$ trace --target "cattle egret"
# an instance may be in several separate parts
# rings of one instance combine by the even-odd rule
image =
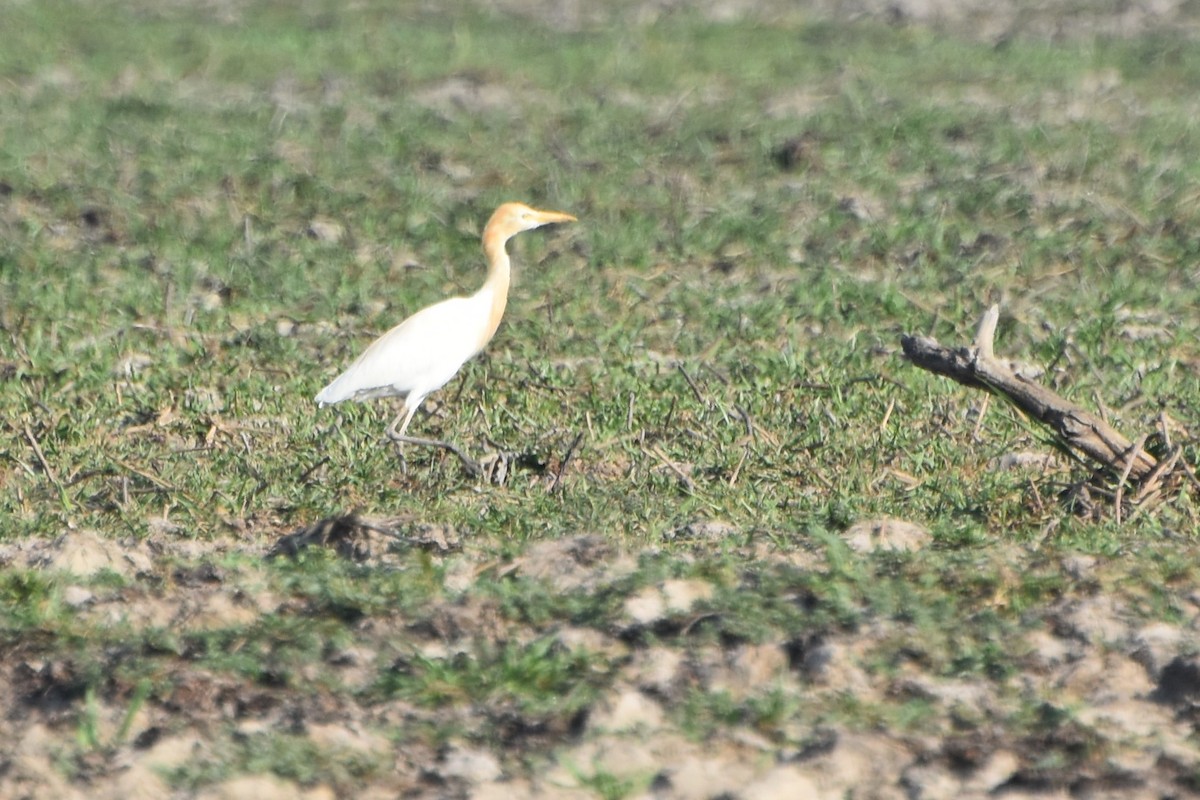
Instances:
[[[473,474],[480,472],[477,464],[448,442],[410,437],[404,435],[413,416],[425,398],[451,380],[466,361],[479,353],[494,336],[506,306],[511,267],[505,243],[518,233],[552,223],[575,221],[575,216],[561,212],[537,210],[521,203],[509,202],[498,207],[483,230],[482,243],[489,269],[482,287],[471,296],[449,298],[418,311],[374,341],[343,373],[317,394],[314,400],[321,406],[348,400],[364,401],[375,398],[397,396],[403,398],[404,408],[387,428],[387,436],[397,443],[440,447],[454,452]]]

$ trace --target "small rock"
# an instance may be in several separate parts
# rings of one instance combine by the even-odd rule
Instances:
[[[327,243],[338,243],[344,238],[346,231],[343,225],[335,221],[323,218],[314,218],[309,224],[306,232],[311,237],[319,241]]]
[[[838,799],[857,796],[861,787],[874,787],[868,796],[879,800],[901,800],[907,796],[899,787],[897,779],[911,760],[911,755],[905,746],[886,736],[846,733],[839,736],[836,747],[804,764],[809,772],[820,777],[821,798]],[[910,795],[920,797],[933,797],[937,795]],[[956,800],[962,795],[948,795]]]
[[[664,540],[694,540],[715,542],[727,540],[738,533],[738,529],[733,525],[727,522],[718,520],[698,520],[684,525],[669,532],[663,536]]]
[[[491,752],[483,749],[470,748],[451,744],[442,754],[439,772],[442,776],[463,781],[470,784],[478,784],[496,780],[501,777],[502,771],[499,761]]]
[[[623,605],[624,614],[636,624],[641,625],[649,625],[663,618],[666,612],[666,603],[657,587],[646,587],[634,595],[626,599]]]
[[[1122,698],[1103,702],[1094,702],[1083,705],[1075,711],[1075,718],[1098,735],[1115,741],[1132,737],[1147,739],[1160,736],[1172,727],[1174,712],[1170,707],[1146,700]]]
[[[1089,705],[1097,707],[1149,694],[1154,688],[1143,667],[1121,653],[1113,651],[1104,652],[1099,648],[1094,648],[1063,671],[1056,682],[1062,698],[1071,697],[1086,701]]]
[[[637,651],[628,667],[622,672],[632,684],[646,691],[654,692],[659,695],[669,695],[680,674],[680,670],[684,663],[684,656],[679,650],[666,647],[655,647]]]
[[[120,772],[113,783],[109,796],[123,800],[157,800],[171,796],[170,788],[164,780],[152,769],[142,763],[136,763]]]
[[[965,782],[964,788],[968,790],[988,794],[1008,782],[1021,766],[1020,758],[1010,750],[996,750],[986,760]]]
[[[152,769],[158,771],[170,771],[183,766],[196,759],[204,751],[204,746],[198,736],[182,735],[160,739],[143,754],[140,760]]]
[[[92,531],[82,530],[65,532],[55,543],[58,552],[42,555],[43,563],[52,568],[66,571],[81,577],[89,577],[104,569],[115,569],[118,555],[114,544]]]
[[[1149,339],[1165,339],[1171,336],[1170,330],[1166,327],[1159,325],[1150,325],[1128,324],[1120,327],[1120,335],[1125,338],[1131,341],[1139,341]]]
[[[1058,460],[1053,453],[1031,452],[1023,452],[1007,453],[992,459],[988,463],[988,468],[997,471],[1011,471],[1018,470],[1045,471],[1055,469],[1059,466]]]
[[[788,659],[784,648],[778,645],[768,643],[757,645],[744,645],[739,647],[734,659],[733,666],[737,675],[747,687],[758,688],[769,685],[788,672]]]
[[[724,754],[718,753],[704,753],[692,756],[685,756],[672,762],[663,770],[664,780],[668,780],[673,790],[669,796],[683,798],[713,798],[725,796],[738,797],[740,790],[754,779],[756,771],[748,759],[740,758],[737,753]]]
[[[695,604],[703,600],[711,599],[715,592],[714,587],[708,582],[696,579],[685,580],[666,580],[662,586],[662,593],[665,598],[667,612],[676,613],[685,613],[691,610]]]
[[[458,558],[450,561],[444,569],[443,586],[449,592],[455,595],[463,594],[475,585],[478,579],[477,569],[478,565],[475,560],[467,558]]]
[[[976,682],[941,679],[927,674],[917,674],[897,682],[893,691],[906,693],[917,698],[935,701],[949,708],[965,708],[975,712],[984,710],[989,697],[989,692],[986,685]]]
[[[1072,657],[1072,647],[1067,641],[1043,629],[1037,629],[1027,634],[1025,640],[1030,649],[1029,658],[1034,666],[1039,669],[1045,671],[1061,666]]]
[[[1183,637],[1183,632],[1179,627],[1162,622],[1150,623],[1134,634],[1132,641],[1134,648],[1131,654],[1132,658],[1143,666],[1153,678],[1157,678],[1165,666],[1178,654]]]
[[[1090,644],[1113,643],[1119,642],[1128,636],[1129,626],[1123,617],[1128,611],[1122,607],[1111,597],[1104,595],[1090,596],[1071,602],[1053,618],[1056,634],[1070,636]]]
[[[272,776],[260,775],[233,777],[199,794],[199,800],[302,800],[302,792],[296,784]]]
[[[906,789],[907,796],[921,800],[957,800],[963,796],[963,788],[961,780],[952,773],[950,769],[940,764],[932,763],[916,763],[904,770],[900,780],[901,785]]]
[[[485,783],[474,788],[470,796],[470,800],[524,800],[535,797],[534,791],[527,780],[513,780],[511,781],[496,781]],[[567,790],[556,794],[565,795],[573,800],[573,795],[579,795],[579,800],[593,800],[594,794],[573,790]],[[539,797],[544,796],[538,792]]]
[[[65,588],[63,592],[63,600],[65,604],[75,609],[79,609],[92,603],[95,597],[93,593],[84,587],[76,585],[72,585]]]
[[[15,740],[5,742],[6,752],[3,773],[0,777],[0,790],[4,790],[6,796],[26,798],[30,800],[82,800],[87,796],[73,787],[63,776],[58,755],[62,748],[61,739],[57,733],[41,723],[35,723],[24,728],[22,735]]]
[[[819,642],[804,651],[801,661],[801,669],[814,683],[837,691],[866,692],[871,688],[871,679],[856,663],[848,647],[841,643],[832,641]]]
[[[1096,557],[1084,555],[1076,554],[1062,558],[1062,567],[1064,572],[1075,580],[1080,581],[1086,580],[1091,577],[1098,563]]]
[[[793,764],[774,768],[765,775],[749,784],[737,796],[743,800],[798,800],[802,798],[815,798],[820,797],[815,781]]]
[[[854,523],[844,534],[848,546],[853,550],[860,553],[867,553],[877,550],[914,551],[925,547],[932,539],[930,533],[922,526],[902,520],[890,518],[878,518]]]
[[[664,713],[661,705],[635,689],[625,689],[620,692],[608,707],[601,709],[592,715],[588,727],[596,730],[612,732],[628,732],[641,729],[654,731],[663,725]]]
[[[124,356],[113,368],[112,373],[115,377],[128,378],[132,378],[145,369],[153,364],[154,360],[150,355],[143,353],[131,353]]]
[[[581,535],[538,542],[529,547],[518,562],[521,574],[533,579],[545,581],[556,591],[565,592],[587,587],[603,575],[613,551],[607,540],[595,535]]]
[[[567,627],[557,631],[556,638],[568,651],[601,655],[608,659],[623,659],[627,657],[629,648],[622,642],[592,628],[572,627]]]
[[[333,749],[361,754],[370,758],[381,758],[390,752],[391,744],[385,737],[369,732],[358,730],[353,727],[342,724],[309,724],[306,730],[308,736],[318,748],[325,750]]]

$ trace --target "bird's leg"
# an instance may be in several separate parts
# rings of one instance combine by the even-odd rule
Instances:
[[[404,409],[394,418],[385,431],[385,436],[396,444],[396,452],[401,464],[401,471],[403,475],[407,475],[407,461],[404,455],[401,441],[404,437],[404,433],[415,411],[415,405],[411,410],[406,402]],[[396,429],[399,422],[399,430]]]
[[[401,445],[406,444],[444,449],[449,451],[456,455],[468,473],[475,477],[482,476],[483,470],[479,463],[469,457],[461,448],[448,441],[418,438],[404,435],[409,423],[420,403],[414,403],[410,408],[406,402],[406,409],[394,419],[385,432],[387,437],[397,445],[397,451],[402,463],[402,468],[406,475],[407,465]],[[400,423],[398,430],[396,423]]]

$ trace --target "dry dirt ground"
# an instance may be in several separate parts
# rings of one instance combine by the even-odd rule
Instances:
[[[1200,590],[1177,622],[1140,623],[1135,609],[1105,592],[1104,563],[1076,555],[1059,564],[1081,590],[1039,612],[1042,621],[1016,643],[1024,670],[1008,683],[956,681],[927,675],[917,660],[896,671],[870,671],[863,666],[877,645],[906,635],[894,625],[794,640],[700,648],[659,645],[659,636],[683,637],[704,616],[694,611],[715,589],[703,580],[667,580],[624,598],[620,623],[609,629],[563,628],[554,633],[559,647],[601,654],[616,670],[599,701],[571,719],[511,719],[500,738],[484,745],[471,735],[474,715],[498,712],[466,707],[431,708],[399,700],[362,704],[320,693],[301,695],[265,682],[241,682],[183,664],[169,678],[175,693],[165,702],[138,706],[128,698],[84,698],[71,659],[41,660],[6,652],[0,668],[0,798],[198,798],[470,797],[483,798],[634,796],[652,798],[938,798],[1011,797],[1166,798],[1200,794],[1200,633]],[[54,541],[18,542],[0,547],[0,563],[64,574],[64,599],[80,618],[100,625],[119,620],[135,629],[222,629],[269,614],[304,613],[269,591],[248,567],[233,580],[211,565],[214,554],[238,553],[249,563],[266,559],[279,540],[192,542],[165,530],[141,542],[70,530]],[[602,537],[578,536],[538,543],[505,565],[449,531],[425,530],[417,547],[445,569],[448,601],[430,614],[443,622],[423,632],[369,617],[354,630],[355,646],[330,652],[323,666],[352,688],[374,678],[373,666],[401,635],[425,658],[468,651],[468,642],[527,638],[466,589],[480,571],[500,569],[546,582],[562,591],[602,591],[635,569],[635,554],[622,552]],[[817,2],[804,12],[846,18],[877,17],[997,42],[1011,36],[1047,37],[1131,34],[1175,25],[1184,3],[1164,1],[1028,4],[961,0]],[[773,738],[735,720],[708,738],[685,736],[673,722],[672,710],[692,692],[723,692],[736,701],[766,686],[828,706],[850,697],[858,706],[916,699],[928,709],[937,734],[893,733],[886,726],[804,728]],[[186,790],[172,790],[164,776],[223,760],[242,741],[284,730],[347,769],[340,779],[305,782],[252,771]],[[372,567],[393,568],[417,552],[363,528],[317,542]],[[845,532],[851,550],[922,548],[929,534],[902,522],[878,519]],[[1072,715],[1015,738],[995,721],[1011,718],[1031,698],[1055,698],[1032,713]],[[748,563],[824,567],[817,553],[783,552],[752,537],[743,555]],[[728,0],[711,6],[714,17],[797,14],[791,2]],[[418,738],[398,745],[385,732],[445,723],[457,713],[463,735],[434,745]],[[591,5],[578,1],[554,5],[563,27],[586,24]],[[80,707],[87,705],[98,747],[81,747]],[[686,532],[698,545],[728,532],[711,522]],[[97,590],[85,579],[105,571],[121,576],[117,590]],[[676,3],[647,2],[644,14],[669,13]],[[1020,570],[1022,553],[991,556]],[[529,10],[526,0],[498,0],[501,6]]]
[[[1059,565],[1081,590],[1038,612],[1042,623],[1005,645],[1020,652],[1020,676],[1004,681],[956,680],[928,674],[918,658],[886,672],[867,668],[880,644],[919,633],[902,625],[868,623],[852,631],[751,644],[688,646],[689,632],[707,616],[696,610],[715,590],[703,579],[666,580],[626,596],[613,625],[555,629],[553,647],[587,652],[615,670],[597,702],[565,719],[453,703],[441,708],[395,700],[356,703],[353,693],[303,693],[265,681],[242,681],[189,665],[186,656],[169,678],[174,687],[167,701],[133,708],[128,697],[84,698],[73,660],[6,658],[0,703],[10,711],[1,722],[0,797],[113,798],[556,797],[635,796],[653,798],[764,798],[1181,797],[1200,789],[1195,733],[1200,705],[1199,590],[1180,624],[1138,622],[1135,610],[1105,591],[1105,566],[1092,556],[1068,556]],[[545,583],[560,593],[603,592],[636,569],[635,559],[598,536],[577,536],[537,543],[512,562],[498,563],[450,530],[419,527],[408,542],[398,543],[356,520],[337,520],[275,543],[279,553],[323,545],[372,569],[402,569],[422,552],[444,563],[447,600],[424,615],[434,623],[417,629],[402,618],[370,616],[352,624],[354,646],[331,650],[322,665],[343,686],[368,692],[379,659],[402,643],[410,658],[440,659],[471,651],[481,641],[519,641],[535,635],[504,619],[492,601],[469,592],[475,577],[490,569]],[[105,571],[123,576],[125,587],[108,591],[67,584],[63,596],[83,621],[194,632],[248,623],[263,614],[304,615],[306,608],[267,589],[253,565],[228,575],[203,557],[233,551],[266,562],[268,547],[235,542],[182,542],[167,533],[142,541],[118,541],[77,530],[51,542],[26,542],[0,551],[4,563],[85,576]],[[807,703],[882,708],[915,700],[929,720],[896,734],[882,719],[877,727],[785,721],[767,736],[750,721],[732,720],[707,737],[684,736],[671,713],[696,692],[722,693],[735,703],[763,695],[764,686]],[[322,782],[292,781],[266,774],[236,775],[192,791],[171,789],[162,776],[221,762],[240,742],[285,732],[346,771]],[[844,534],[850,550],[919,549],[930,540],[925,530],[895,519],[857,524]],[[749,563],[825,569],[823,554],[779,551],[768,541],[751,541],[742,554]],[[386,733],[432,724],[463,731],[436,745],[418,738],[397,744]],[[715,521],[679,532],[700,545],[731,532]],[[1048,719],[1015,735],[1009,722],[1024,706]],[[96,748],[80,748],[81,704],[94,721]],[[474,717],[489,718],[496,738],[482,745]],[[1028,556],[1012,552],[1011,570]]]

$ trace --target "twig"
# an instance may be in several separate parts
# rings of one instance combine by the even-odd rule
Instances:
[[[136,467],[118,458],[109,455],[108,458],[111,462],[122,469],[139,476],[147,480],[159,488],[165,490],[173,492],[179,492],[178,488],[170,483],[149,472]]]
[[[739,404],[734,404],[734,408],[742,420],[746,430],[746,434],[752,441],[754,438],[755,426],[751,417],[744,407]]]
[[[1028,477],[1028,482],[1033,495],[1036,506],[1036,510],[1040,514],[1044,513],[1044,504],[1035,482],[1032,477]]]
[[[707,408],[711,405],[705,400],[700,390],[681,362],[676,367],[683,376],[691,389],[698,402]]]
[[[38,461],[47,477],[60,493],[63,491],[63,487],[57,476],[55,471],[51,466],[45,456],[36,437],[27,423],[23,427],[24,433]]]
[[[553,481],[548,490],[551,493],[555,492],[560,486],[561,480],[576,451],[583,437],[583,433],[579,432],[571,443],[561,462]]]
[[[1177,446],[1172,449],[1165,459],[1160,461],[1153,471],[1145,478],[1133,500],[1133,504],[1139,504],[1148,498],[1150,494],[1160,488],[1165,477],[1174,473],[1182,455],[1182,447]]]
[[[895,396],[889,398],[888,404],[882,419],[878,426],[881,434],[885,432],[891,416],[893,412],[895,404]]]
[[[980,440],[980,433],[982,429],[986,415],[990,405],[991,394],[984,394],[979,410],[978,409],[976,422],[972,432],[972,439],[976,441]]]
[[[683,483],[689,493],[694,493],[695,485],[691,477],[677,464],[673,461],[655,445],[645,448],[645,450],[656,457],[665,466],[675,473]]]
[[[322,466],[330,462],[331,457],[327,455],[322,458],[309,467],[298,477],[297,482],[300,483],[304,483],[309,477],[313,473]]]
[[[749,454],[751,449],[750,445],[746,445],[743,449],[742,455],[738,462],[729,479],[728,484],[730,488],[734,487],[737,481],[743,466]]]
[[[1143,435],[1134,443],[1118,481],[1114,499],[1115,522],[1120,526],[1122,519],[1122,505],[1125,486],[1137,457],[1143,450],[1147,437]]]
[[[1180,466],[1194,488],[1200,490],[1200,478],[1198,478],[1190,465],[1186,462],[1180,462]]]

